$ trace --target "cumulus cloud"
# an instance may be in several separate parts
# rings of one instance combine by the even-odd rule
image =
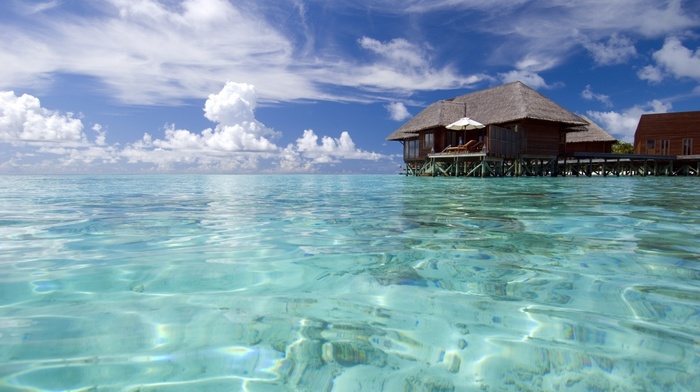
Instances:
[[[92,130],[96,133],[95,142],[98,146],[104,146],[106,143],[106,130],[103,130],[102,126],[99,124],[94,124],[92,128]]]
[[[606,42],[584,42],[584,47],[589,51],[597,65],[608,65],[621,64],[625,63],[630,59],[636,56],[637,52],[632,40],[614,32]]]
[[[665,76],[663,72],[660,68],[651,65],[647,65],[642,68],[637,72],[637,76],[642,80],[645,80],[653,84],[659,83],[663,80]]]
[[[123,154],[131,163],[140,162],[153,163],[162,168],[169,168],[178,164],[195,164],[202,168],[210,169],[218,163],[228,168],[250,168],[256,165],[257,160],[256,153],[267,153],[266,158],[279,149],[272,140],[280,135],[255,119],[254,110],[257,104],[257,98],[254,86],[248,84],[228,82],[219,93],[209,95],[204,107],[204,117],[218,124],[213,128],[208,128],[198,133],[183,129],[177,129],[173,123],[164,127],[164,137],[155,139],[148,133],[141,140],[126,147]],[[238,153],[232,157],[231,153]]]
[[[255,87],[249,84],[228,82],[218,93],[209,95],[204,105],[204,116],[216,125],[197,133],[167,123],[162,130],[163,136],[158,138],[146,132],[140,139],[122,146],[107,144],[107,130],[100,124],[93,124],[90,138],[83,132],[84,124],[71,113],[63,113],[44,108],[36,97],[29,95],[18,96],[11,92],[0,92],[0,143],[8,143],[23,150],[4,162],[0,162],[0,169],[8,170],[22,167],[25,171],[62,172],[70,171],[87,172],[91,166],[100,171],[124,172],[146,170],[169,171],[224,172],[240,171],[253,172],[263,171],[304,172],[317,170],[319,165],[339,163],[344,160],[367,160],[374,161],[388,157],[358,148],[348,133],[344,132],[337,138],[319,136],[312,130],[306,130],[295,142],[282,149],[273,141],[282,135],[267,127],[255,118],[257,96]]]
[[[407,119],[411,116],[406,107],[402,102],[394,102],[384,105],[388,112],[391,119],[395,121],[403,121]]]
[[[350,159],[379,160],[383,156],[376,153],[361,150],[356,147],[348,132],[342,132],[339,138],[333,138],[325,136],[320,139],[312,130],[305,130],[302,137],[296,139],[296,149],[302,157],[309,159],[317,163],[334,163],[339,162],[339,159]]]
[[[219,93],[209,95],[204,107],[205,117],[210,120],[225,125],[230,125],[237,124],[241,122],[250,122],[255,121],[254,117],[254,113],[257,103],[257,96],[254,85],[243,83],[239,84],[228,82]]]
[[[612,102],[608,95],[598,93],[594,93],[590,85],[587,85],[585,89],[582,91],[581,95],[584,99],[589,100],[593,100],[601,102],[604,106],[609,107],[613,106]]]
[[[665,42],[662,48],[654,53],[653,57],[658,65],[676,78],[691,78],[700,82],[700,48],[695,49],[695,51],[685,47],[677,37],[669,37]]]
[[[92,130],[95,134],[93,143],[83,131],[85,124],[71,112],[64,113],[44,108],[38,98],[27,94],[17,96],[13,91],[0,91],[0,143],[10,144],[15,150],[15,155],[5,162],[0,162],[0,168],[6,171],[22,170],[29,173],[40,172],[85,172],[88,165],[109,165],[119,162],[120,154],[117,148],[106,144],[106,132],[99,123],[93,125]]]
[[[674,77],[679,79],[686,78],[692,79],[696,81],[700,81],[700,48],[693,50],[684,46],[678,37],[669,37],[665,41],[661,49],[653,53],[654,65],[647,65],[637,71],[637,75],[641,80],[645,80],[653,84],[657,84],[663,81],[667,77]]]
[[[255,89],[252,85],[228,82],[219,93],[210,95],[205,104],[205,117],[218,123],[215,128],[196,133],[177,128],[173,125],[168,125],[165,130],[165,138],[155,139],[148,133],[142,139],[130,145],[122,153],[131,163],[144,162],[155,164],[162,170],[170,170],[183,164],[194,165],[200,170],[242,170],[251,171],[260,170],[259,164],[261,160],[278,162],[278,171],[289,172],[315,171],[318,164],[336,163],[348,159],[377,160],[384,157],[380,154],[364,151],[356,147],[348,132],[344,132],[336,139],[324,136],[320,138],[311,130],[305,130],[300,138],[285,148],[278,147],[272,140],[280,136],[278,132],[271,130],[255,119],[254,112],[257,100]]]
[[[83,125],[80,119],[74,117],[73,113],[62,113],[43,108],[39,99],[30,95],[25,94],[18,96],[12,91],[0,92],[0,141],[9,142],[16,144],[42,144],[46,143],[77,146],[85,144],[87,140],[83,132]]]
[[[668,113],[672,108],[671,103],[654,100],[642,105],[636,105],[620,112],[610,111],[606,112],[596,111],[587,111],[589,117],[600,124],[605,129],[618,139],[628,142],[632,142],[641,115],[653,113]]]

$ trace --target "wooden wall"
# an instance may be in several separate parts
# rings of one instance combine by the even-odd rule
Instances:
[[[565,152],[568,153],[580,152],[601,153],[611,153],[612,149],[613,141],[599,141],[597,142],[588,142],[566,143],[565,146]]]
[[[533,120],[523,120],[521,123],[525,130],[526,138],[526,149],[525,154],[538,155],[544,155],[555,156],[559,154],[560,134],[560,124],[549,122]]]
[[[634,153],[638,154],[661,155],[663,151],[661,149],[661,140],[668,140],[669,146],[667,155],[683,155],[683,139],[692,139],[692,144],[691,146],[693,155],[700,155],[700,111],[686,112],[642,115],[639,122],[635,135],[634,144]],[[647,149],[647,140],[655,140],[654,149]]]
[[[499,126],[511,132],[517,124],[520,130],[517,134],[518,138],[518,145],[515,155],[523,154],[528,155],[557,156],[563,147],[563,140],[560,123],[526,119],[517,123],[502,124]],[[418,153],[415,157],[408,159],[404,156],[404,160],[408,162],[422,161],[427,159],[428,154],[441,152],[446,147],[452,144],[447,140],[445,127],[438,127],[419,132],[417,139],[419,144]],[[487,133],[487,129],[476,130],[463,132],[462,143],[471,140],[478,140]],[[433,148],[424,144],[424,137],[427,132],[433,132]],[[514,152],[509,151],[492,151],[496,155],[510,155]]]

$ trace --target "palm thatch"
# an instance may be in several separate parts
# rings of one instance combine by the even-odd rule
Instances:
[[[607,132],[585,115],[580,115],[581,118],[588,122],[588,124],[580,127],[576,127],[572,129],[575,132],[570,132],[566,134],[566,142],[569,143],[602,142],[613,142],[618,140]]]
[[[400,140],[417,136],[416,132],[440,126],[446,126],[465,116],[464,104],[460,102],[455,102],[451,100],[441,100],[430,105],[417,115],[412,118],[389,136],[386,140]]]
[[[401,140],[416,136],[419,131],[448,125],[462,117],[467,116],[485,125],[497,125],[527,119],[541,120],[561,123],[566,126],[586,126],[588,122],[570,112],[521,82],[514,82],[433,103],[386,138],[389,140]]]

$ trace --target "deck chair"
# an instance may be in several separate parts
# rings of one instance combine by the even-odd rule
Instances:
[[[484,143],[482,142],[477,142],[470,147],[472,148],[469,148],[469,152],[479,152],[483,149],[484,145]]]

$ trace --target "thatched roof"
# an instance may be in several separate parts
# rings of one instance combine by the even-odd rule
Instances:
[[[566,142],[569,143],[596,142],[608,142],[617,141],[617,139],[604,130],[589,118],[584,115],[579,116],[589,123],[583,126],[574,128],[575,132],[570,132],[566,134]]]
[[[469,117],[485,125],[500,124],[526,119],[532,119],[556,122],[571,126],[577,126],[588,125],[586,121],[565,109],[521,82],[514,82],[433,103],[390,135],[386,140],[402,140],[416,135],[418,131],[447,125],[465,116]]]

